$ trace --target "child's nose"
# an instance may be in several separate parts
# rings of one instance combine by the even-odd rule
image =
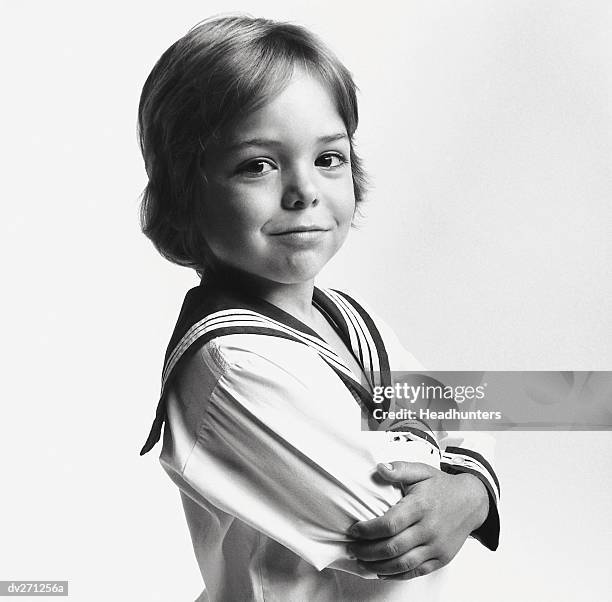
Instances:
[[[293,173],[284,187],[282,201],[283,207],[290,209],[302,209],[318,203],[318,195],[316,187],[311,177],[305,173]]]

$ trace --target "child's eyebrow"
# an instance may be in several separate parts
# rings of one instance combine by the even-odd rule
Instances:
[[[226,148],[227,151],[234,151],[255,146],[269,146],[276,147],[283,146],[283,141],[266,138],[252,138],[245,140],[240,140],[229,144]],[[349,140],[346,132],[339,132],[334,134],[322,136],[316,139],[316,143],[329,143],[345,139]]]

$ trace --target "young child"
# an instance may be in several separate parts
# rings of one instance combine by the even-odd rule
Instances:
[[[425,428],[408,428],[402,437],[361,431],[361,407],[371,407],[373,386],[390,384],[392,371],[421,369],[384,323],[351,294],[314,287],[315,277],[344,242],[364,192],[365,176],[352,142],[358,121],[355,85],[348,71],[320,41],[301,26],[243,17],[209,19],[197,25],[163,54],[144,84],[139,109],[140,140],[149,180],[142,201],[142,229],[166,259],[196,269],[202,283],[187,293],[166,354],[157,416],[141,455],[155,446],[165,422],[161,463],[180,491],[197,559],[206,585],[201,600],[434,600],[443,571],[436,571],[452,559],[470,534],[495,550],[499,531],[497,478],[481,451],[437,439]]]

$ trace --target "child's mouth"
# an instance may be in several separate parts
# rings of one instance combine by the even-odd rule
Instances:
[[[307,228],[297,228],[274,233],[273,236],[283,242],[297,246],[307,246],[319,242],[330,229],[315,227],[309,227]]]
[[[324,227],[316,225],[304,225],[300,226],[289,227],[285,229],[272,232],[272,235],[278,236],[288,234],[298,233],[313,232],[321,232],[330,230],[330,227]]]

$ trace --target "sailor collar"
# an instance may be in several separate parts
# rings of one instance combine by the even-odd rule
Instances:
[[[186,360],[212,339],[231,334],[252,334],[281,337],[309,346],[328,364],[342,381],[362,408],[371,410],[373,405],[371,392],[365,388],[338,354],[321,336],[308,326],[280,308],[239,288],[228,281],[209,278],[187,292],[165,355],[160,396],[155,419],[148,437],[140,453],[141,456],[151,450],[160,438],[166,415],[165,395],[170,383]],[[367,378],[369,387],[391,385],[391,376],[388,355],[382,338],[373,320],[362,306],[348,294],[334,289],[321,289],[314,287],[312,303],[325,317],[354,356]]]

